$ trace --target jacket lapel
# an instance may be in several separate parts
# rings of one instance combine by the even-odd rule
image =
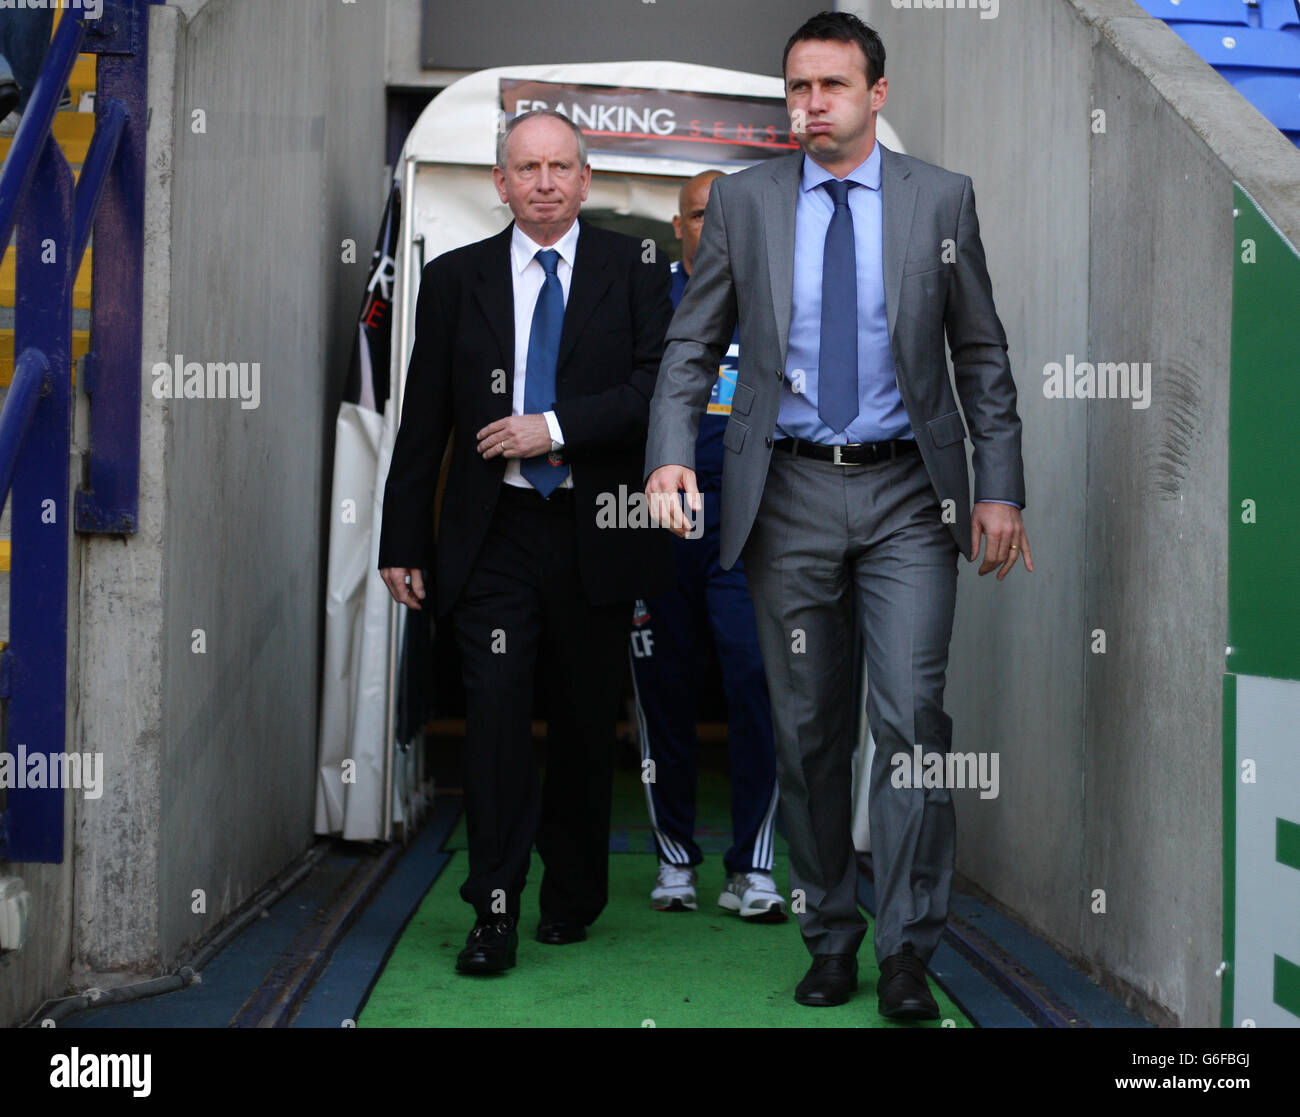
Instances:
[[[579,234],[575,250],[574,264],[566,306],[557,365],[557,377],[561,374],[578,338],[598,303],[612,282],[608,257],[602,253],[599,241],[590,234],[590,227],[579,218]]]
[[[906,259],[917,195],[917,188],[910,171],[896,154],[880,143],[882,158],[882,189],[884,280],[889,334],[892,341],[901,295],[903,270]]]
[[[500,350],[501,365],[507,374],[508,389],[502,398],[508,403],[513,398],[514,340],[514,313],[512,267],[510,248],[514,222],[510,223],[502,232],[488,241],[486,255],[481,264],[473,294]]]
[[[763,209],[772,303],[783,366],[786,358],[789,328],[792,311],[795,225],[795,216],[803,157],[800,153],[773,162],[763,196]]]
[[[514,222],[490,241],[475,283],[474,296],[489,326],[500,351],[501,367],[507,371],[507,391],[502,398],[508,403],[513,397],[515,351],[513,265],[510,255]],[[579,233],[561,337],[557,374],[561,372],[590,316],[612,281],[608,258],[602,253],[598,239],[584,233],[590,228],[580,219]]]

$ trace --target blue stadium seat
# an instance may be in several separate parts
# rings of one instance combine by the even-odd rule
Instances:
[[[1198,54],[1234,85],[1243,76],[1264,72],[1283,75],[1300,73],[1300,37],[1285,31],[1179,23],[1170,25]]]
[[[1260,0],[1259,5],[1261,17],[1261,26],[1266,29],[1283,30],[1300,33],[1300,18],[1297,14],[1294,0]]]
[[[1239,78],[1234,85],[1269,121],[1300,147],[1300,76],[1251,75]]]
[[[1140,6],[1154,17],[1171,22],[1249,26],[1249,16],[1247,4],[1242,0],[1137,0]]]

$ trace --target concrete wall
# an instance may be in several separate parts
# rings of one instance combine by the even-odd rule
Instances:
[[[904,10],[876,1],[850,6],[878,28],[886,44],[891,92],[886,112],[913,154],[972,176],[996,295],[1021,396],[1028,492],[1026,520],[1038,573],[1017,572],[1002,586],[963,570],[947,692],[957,749],[999,752],[1002,794],[990,802],[959,793],[959,869],[977,886],[1049,937],[1157,1022],[1210,1027],[1218,1022],[1222,874],[1221,685],[1226,637],[1227,403],[1233,245],[1232,181],[1243,183],[1294,242],[1300,229],[1300,153],[1163,25],[1128,0],[1003,0],[996,20],[963,10]],[[1074,359],[1152,363],[1151,407],[1134,410],[1130,401],[1046,399],[1043,366]],[[1092,652],[1097,629],[1105,631],[1106,653]],[[1092,131],[1096,109],[1105,111],[1105,132]],[[1105,891],[1105,913],[1093,911],[1096,889]]]
[[[421,0],[387,0],[387,46],[385,68],[385,79],[388,86],[400,88],[440,87],[450,84],[469,71],[463,70],[426,70],[421,68],[421,45],[422,11]]]
[[[47,996],[61,988],[67,975],[72,936],[73,860],[67,855],[62,864],[41,864],[0,862],[0,876],[21,878],[31,898],[31,924],[27,943],[22,950],[0,953],[0,1028],[23,1023]],[[65,811],[63,842],[65,851],[72,849],[72,810]],[[70,725],[76,716],[74,706],[70,703],[68,719]],[[69,671],[75,664],[69,647]]]
[[[166,962],[210,928],[312,841],[321,616],[322,546],[329,439],[369,251],[382,208],[383,88],[384,19],[372,8],[300,0],[272,5],[213,0],[190,20],[180,39],[173,184],[171,316],[167,348],[155,360],[237,361],[260,365],[260,399],[255,409],[219,399],[162,403],[170,415],[167,474],[169,518],[165,549],[159,951]],[[341,263],[344,236],[361,245],[356,264]],[[207,915],[191,913],[191,892],[206,891]],[[207,133],[195,134],[191,113],[206,111]],[[195,629],[205,632],[206,654],[192,652]]]
[[[187,0],[151,10],[151,78],[147,173],[140,531],[130,538],[78,538],[74,561],[70,742],[105,755],[105,792],[99,801],[69,801],[70,856],[61,867],[20,866],[37,902],[32,945],[0,970],[0,1025],[14,1022],[67,984],[109,983],[131,973],[159,973],[311,843],[326,526],[333,425],[369,259],[384,204],[386,5],[321,4],[316,0]],[[259,406],[245,409],[237,399],[155,399],[153,366],[180,353],[185,361],[257,363],[261,375]],[[357,242],[356,263],[342,262],[344,239]],[[206,892],[206,913],[192,912],[194,889]],[[195,629],[203,629],[206,652],[193,651]],[[206,131],[195,131],[193,111],[204,111]]]
[[[1220,684],[1225,637],[1226,411],[1234,177],[1294,242],[1300,241],[1300,154],[1170,33],[1127,0],[1003,0],[995,21],[969,11],[901,10],[877,0],[856,6],[886,37],[892,93],[887,112],[913,154],[973,175],[993,279],[1021,393],[1029,490],[1027,520],[1039,573],[1000,585],[963,571],[949,692],[958,748],[998,750],[1002,764],[999,799],[961,798],[959,867],[970,880],[1086,964],[1160,1023],[1216,1024],[1221,920]],[[0,1024],[15,1022],[72,978],[89,984],[103,971],[157,973],[310,843],[324,541],[332,425],[366,263],[383,203],[383,84],[442,83],[418,70],[418,4],[321,4],[312,0],[185,0],[152,11],[140,529],[131,539],[78,539],[72,590],[70,748],[105,752],[106,792],[97,802],[70,798],[65,865],[20,867],[36,902],[32,946],[0,964]],[[1152,362],[1153,404],[1045,399],[1043,365],[1066,358]],[[154,400],[152,367],[178,353],[188,360],[257,362],[262,396],[255,410],[229,400]],[[342,239],[357,241],[357,264],[340,263]],[[206,890],[207,913],[191,913],[193,889]],[[1090,652],[1095,628],[1106,631],[1106,654]],[[1106,890],[1106,914],[1093,913],[1092,890]],[[1105,132],[1090,131],[1093,109],[1106,110]],[[206,112],[206,133],[192,131],[192,110]],[[193,653],[193,629],[204,629],[206,653]]]

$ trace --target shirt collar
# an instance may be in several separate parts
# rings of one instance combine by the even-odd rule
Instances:
[[[520,274],[543,248],[525,233],[515,224],[512,231],[511,244],[511,252],[515,273]],[[580,221],[576,218],[569,230],[554,244],[549,247],[559,252],[561,258],[572,268],[574,263],[579,232]]]
[[[881,146],[877,140],[867,159],[846,176],[844,179],[873,190],[880,190],[882,176],[881,161]],[[825,182],[835,178],[832,174],[805,154],[803,161],[801,187],[802,191],[808,192],[818,188]]]

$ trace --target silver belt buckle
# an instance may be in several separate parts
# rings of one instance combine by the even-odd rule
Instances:
[[[843,457],[843,452],[848,449],[860,449],[865,444],[851,444],[841,445],[837,444],[832,447],[833,451],[833,464],[847,467],[858,463],[846,462]]]

